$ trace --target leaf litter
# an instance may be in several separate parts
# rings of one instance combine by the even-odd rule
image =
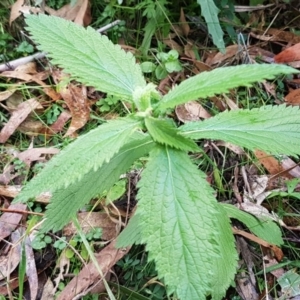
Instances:
[[[89,96],[89,88],[72,82],[70,78],[68,84],[64,86],[64,81],[60,78],[56,82],[61,88],[55,91],[49,84],[49,80],[56,80],[55,71],[37,71],[34,65],[30,65],[1,73],[2,77],[14,83],[15,87],[9,91],[1,92],[0,97],[1,102],[6,102],[21,86],[37,83],[44,92],[43,98],[40,94],[29,100],[24,98],[13,110],[8,110],[8,121],[4,123],[0,133],[0,142],[6,147],[18,132],[26,132],[29,137],[39,138],[44,137],[44,141],[50,141],[59,134],[62,139],[66,137],[76,137],[78,131],[83,128],[91,122],[91,113],[95,102]],[[248,34],[257,40],[251,40],[252,44],[236,44],[227,46],[225,54],[217,51],[203,51],[201,60],[195,53],[206,46],[204,42],[200,44],[192,37],[194,29],[191,22],[187,22],[184,9],[181,9],[178,26],[172,26],[172,30],[167,37],[157,36],[160,41],[169,47],[178,51],[182,62],[189,62],[193,74],[209,70],[221,66],[238,64],[246,61],[254,63],[258,55],[262,61],[268,62],[287,63],[297,66],[299,59],[299,38],[294,32],[272,28],[264,29],[264,14],[268,13],[269,6],[262,6],[259,13],[251,7],[235,7],[249,12],[251,16],[247,25],[253,27]],[[255,154],[257,161],[255,165],[264,168],[270,176],[256,174],[258,183],[255,188],[251,183],[251,196],[255,195],[249,204],[245,200],[247,196],[246,183],[237,185],[243,197],[243,208],[255,215],[255,209],[271,215],[270,210],[262,206],[267,198],[263,198],[258,201],[257,196],[265,192],[269,193],[283,186],[278,182],[300,177],[298,164],[289,158],[279,159],[257,150]],[[88,263],[76,277],[72,279],[58,299],[72,299],[78,295],[82,295],[99,281],[99,275],[92,263]],[[46,6],[45,10],[51,15],[56,15],[86,26],[91,23],[90,6],[89,1],[83,0],[76,2],[75,6],[66,5],[56,11]],[[209,118],[212,112],[209,105],[205,106],[196,99],[190,103],[176,107],[176,118],[182,123],[196,120]],[[238,279],[237,283],[245,299],[257,298],[259,294],[257,290],[253,270],[257,262],[247,259],[250,247],[248,242],[244,242],[242,259],[249,271],[249,281]],[[116,233],[115,224],[107,217],[101,218],[98,213],[79,212],[82,226],[88,230],[95,227],[107,227],[107,234],[103,240],[110,240],[114,238]],[[60,151],[52,146],[27,149],[15,156],[30,167],[34,166],[36,162],[49,160],[48,154],[52,155]],[[17,243],[13,233],[18,230],[23,214],[4,212],[0,218],[0,232],[3,240],[11,237],[11,244]],[[117,252],[112,241],[106,248],[99,250],[96,256],[103,273],[108,273],[112,266],[130,250],[127,249]],[[274,266],[281,260],[282,252],[251,234],[244,232],[240,229],[235,229],[235,233],[255,242],[273,251],[275,255],[271,253],[261,258],[267,263],[271,261]],[[228,109],[238,109],[243,106],[237,101],[231,99],[237,99],[236,91],[232,91],[229,97],[222,95],[207,100],[222,111]],[[6,176],[4,184],[0,186],[0,195],[9,198],[15,197],[20,190],[21,185],[11,184],[16,179],[9,175],[12,169],[8,169],[1,174]],[[46,125],[44,121],[34,120],[33,115],[42,115],[52,104],[63,102],[63,106],[54,123]],[[225,147],[237,155],[232,159],[228,161],[228,167],[238,163],[241,157],[247,157],[247,153],[241,150],[216,140],[215,145],[222,154]],[[182,80],[188,75],[186,71],[179,74],[171,74],[160,82],[160,90],[166,91]],[[25,1],[19,0],[11,8],[10,23],[15,22],[21,15],[21,11],[40,10],[23,4]],[[298,88],[285,95],[285,102],[292,105],[298,105]],[[37,294],[38,276],[33,275],[29,280],[30,284],[30,291],[33,296]],[[36,274],[32,251],[28,249],[26,253],[32,274]],[[207,154],[214,158],[219,166],[222,160],[212,147],[206,147]],[[15,269],[20,260],[20,252],[16,246],[13,254],[14,264],[10,269]],[[282,52],[273,53],[266,47],[261,42],[282,47]],[[64,227],[64,233],[71,236],[76,233],[74,226]],[[274,96],[276,92],[266,82],[264,88]],[[9,209],[26,211],[26,207],[15,207],[11,205]],[[286,269],[280,269],[280,274],[273,275],[277,278],[284,275]],[[48,203],[50,195],[39,195]],[[26,126],[20,130],[23,125],[31,121],[36,123]],[[294,46],[284,49],[282,43]],[[58,277],[57,284],[68,272]],[[3,269],[6,275],[14,270]],[[237,181],[242,179],[243,175],[237,174]],[[0,265],[1,269],[5,264],[9,267],[9,262],[5,262]],[[283,293],[287,289],[282,282]],[[134,54],[139,52],[133,47]],[[289,87],[289,81],[285,81]]]

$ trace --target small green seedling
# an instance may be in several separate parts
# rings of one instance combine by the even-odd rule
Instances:
[[[294,198],[300,200],[300,192],[296,192],[294,191],[297,185],[299,184],[300,180],[299,178],[295,178],[291,180],[290,180],[285,183],[287,187],[287,191],[286,192],[282,191],[275,191],[271,193],[268,197],[269,198],[276,197],[276,196]]]
[[[118,102],[120,102],[120,98],[113,95],[108,95],[104,98],[103,98],[96,102],[96,104],[99,108],[101,112],[107,112],[111,111],[112,107],[115,107]]]
[[[90,27],[86,29],[63,19],[43,15],[35,16],[27,16],[28,29],[41,50],[47,52],[53,63],[62,67],[75,78],[85,84],[129,102],[132,112],[125,117],[108,121],[78,138],[46,164],[45,168],[25,186],[13,202],[26,202],[46,191],[52,194],[40,232],[58,231],[76,216],[76,212],[95,196],[109,190],[139,158],[149,156],[138,185],[138,203],[136,212],[118,238],[117,247],[123,247],[134,244],[146,244],[150,260],[154,260],[159,277],[163,279],[169,293],[183,300],[205,300],[209,294],[212,299],[221,299],[232,282],[237,268],[237,252],[229,218],[236,218],[244,223],[252,232],[270,243],[278,245],[283,243],[279,227],[273,222],[255,218],[231,205],[223,205],[216,200],[214,191],[206,179],[206,174],[193,163],[188,154],[203,152],[197,141],[204,139],[220,139],[252,150],[260,149],[268,153],[297,156],[300,152],[300,112],[297,107],[275,106],[266,106],[259,109],[226,111],[202,122],[191,122],[179,127],[168,116],[167,112],[179,105],[189,101],[228,92],[232,88],[250,85],[255,82],[273,78],[280,74],[290,74],[298,72],[285,65],[245,65],[221,68],[199,74],[184,81],[163,96],[157,90],[154,84],[145,81],[140,67],[131,53],[127,53]]]
[[[159,62],[159,64],[157,67],[153,62],[147,61],[142,63],[141,66],[143,73],[151,73],[155,71],[156,78],[160,80],[164,78],[169,74],[175,72],[179,72],[183,69],[179,60],[179,55],[177,51],[175,50],[170,50],[168,53],[160,52],[157,54],[157,58]]]

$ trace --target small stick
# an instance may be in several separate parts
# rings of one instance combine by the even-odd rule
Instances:
[[[12,70],[21,65],[23,65],[32,61],[36,59],[40,59],[44,58],[47,54],[46,52],[39,52],[32,55],[25,57],[20,58],[0,65],[0,72],[11,70]],[[104,26],[97,30],[98,33],[100,33],[104,32],[113,27],[117,25],[122,21],[120,20],[116,20],[116,21]]]
[[[44,214],[42,213],[27,211],[22,210],[18,210],[10,209],[0,208],[0,211],[5,212],[13,213],[22,214],[29,214],[33,215],[44,216]]]

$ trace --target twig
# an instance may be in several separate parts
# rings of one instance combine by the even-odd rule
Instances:
[[[0,208],[0,211],[5,212],[13,213],[22,214],[29,214],[33,215],[44,216],[44,214],[42,213],[28,211],[18,210],[10,209]]]
[[[46,52],[39,52],[32,55],[14,60],[0,65],[0,72],[11,70],[12,70],[21,65],[23,65],[32,61],[36,59],[40,59],[44,58],[47,54]],[[100,33],[104,32],[113,27],[117,25],[121,22],[121,20],[117,20],[113,22],[104,26],[97,30],[98,33]]]

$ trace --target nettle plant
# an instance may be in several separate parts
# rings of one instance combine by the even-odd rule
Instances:
[[[145,244],[151,260],[155,261],[159,277],[164,280],[169,294],[173,293],[180,299],[194,300],[205,299],[209,295],[214,299],[221,299],[234,278],[237,266],[237,255],[234,238],[231,228],[230,218],[239,219],[255,234],[273,244],[279,245],[283,243],[279,227],[271,220],[264,218],[259,219],[239,210],[231,205],[218,203],[204,173],[191,160],[188,154],[202,151],[196,142],[201,139],[220,139],[250,149],[259,149],[275,154],[297,155],[300,151],[300,113],[297,107],[275,106],[266,106],[259,109],[226,111],[202,122],[191,122],[179,127],[167,115],[176,105],[226,92],[230,89],[241,86],[249,86],[254,82],[272,78],[279,74],[289,74],[298,72],[289,67],[278,65],[246,65],[222,68],[199,74],[184,81],[164,96],[157,91],[154,84],[145,82],[140,67],[131,53],[127,53],[91,28],[85,29],[63,19],[43,15],[27,17],[28,29],[41,50],[46,51],[54,64],[61,66],[78,81],[131,103],[132,113],[126,117],[112,120],[76,139],[51,160],[40,173],[25,186],[14,202],[25,202],[46,191],[51,192],[52,198],[47,208],[41,232],[60,230],[67,222],[76,217],[76,212],[96,195],[110,189],[122,174],[126,173],[137,159],[150,155],[138,185],[138,203],[136,212],[118,238],[117,245],[122,247],[134,244]]]

